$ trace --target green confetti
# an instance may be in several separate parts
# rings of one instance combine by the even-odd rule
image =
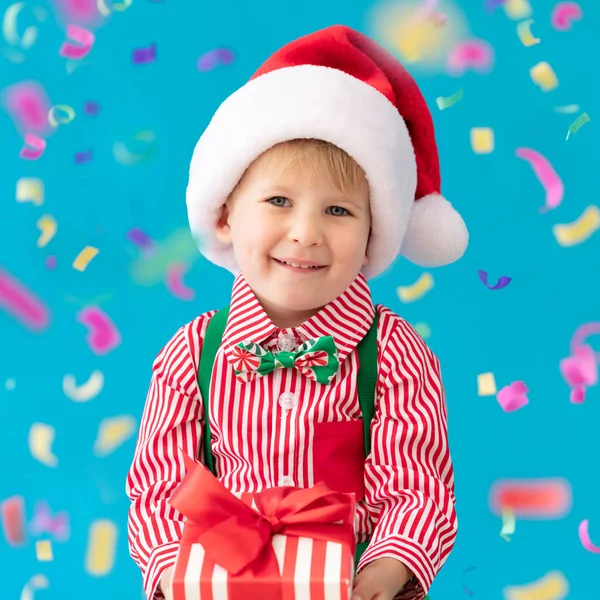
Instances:
[[[439,109],[443,110],[452,106],[462,99],[464,94],[462,86],[459,90],[450,96],[446,97],[438,97],[436,100]]]
[[[591,120],[587,113],[583,112],[570,126],[567,135],[566,140],[568,140],[571,133],[576,134],[583,125],[587,123]]]

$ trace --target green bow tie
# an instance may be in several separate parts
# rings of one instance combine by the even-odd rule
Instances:
[[[252,342],[242,342],[233,349],[233,365],[237,375],[244,373],[254,373],[258,376],[263,376],[279,368],[295,368],[311,379],[319,383],[326,384],[330,383],[339,366],[337,347],[332,336],[324,336],[319,338],[306,341],[294,352],[281,351],[275,354]]]

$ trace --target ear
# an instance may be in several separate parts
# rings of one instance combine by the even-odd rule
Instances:
[[[228,222],[229,218],[229,210],[227,205],[223,204],[221,207],[218,221],[216,227],[216,236],[219,241],[225,244],[232,243],[231,228]]]

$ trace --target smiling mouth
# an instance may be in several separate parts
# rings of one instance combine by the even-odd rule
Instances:
[[[289,263],[282,261],[272,257],[274,261],[283,266],[291,270],[298,271],[305,271],[307,272],[312,271],[316,271],[325,268],[325,266],[309,266],[305,267],[299,266],[294,266]]]

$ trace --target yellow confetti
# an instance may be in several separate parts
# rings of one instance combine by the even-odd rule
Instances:
[[[37,178],[21,178],[17,181],[16,192],[16,200],[19,202],[32,202],[37,206],[41,206],[44,201],[44,186],[42,180]]]
[[[36,550],[36,556],[38,561],[43,562],[53,561],[53,556],[52,545],[50,540],[40,540],[36,542],[35,546]]]
[[[502,5],[507,16],[513,20],[519,20],[530,17],[532,14],[532,8],[528,0],[506,0]]]
[[[478,393],[479,396],[491,396],[495,395],[497,391],[495,379],[493,373],[488,372],[477,375]]]
[[[40,423],[33,423],[29,432],[29,445],[32,456],[47,466],[54,467],[58,466],[58,458],[53,454],[51,449],[55,436],[55,429],[51,426]]]
[[[494,148],[494,131],[490,128],[472,128],[470,132],[472,149],[477,154],[488,154],[493,152]]]
[[[546,62],[540,62],[530,69],[530,75],[532,80],[545,92],[555,89],[559,84],[558,80],[551,66]]]
[[[86,246],[79,254],[74,261],[72,266],[77,270],[83,272],[86,268],[90,262],[99,252],[97,248],[90,246]]]
[[[409,286],[399,286],[397,289],[397,293],[401,301],[406,303],[416,301],[422,297],[434,287],[434,281],[432,275],[429,273],[423,273],[415,283]]]
[[[46,246],[54,236],[57,230],[57,224],[55,220],[52,216],[48,215],[44,215],[37,220],[36,226],[40,229],[41,233],[37,241],[37,246],[42,247]]]
[[[85,402],[90,400],[99,394],[103,387],[104,383],[104,377],[101,371],[96,370],[92,372],[88,380],[80,386],[77,386],[75,378],[73,375],[65,375],[63,379],[63,391],[68,398],[76,402]]]
[[[511,586],[507,587],[503,590],[504,600],[564,600],[567,596],[569,592],[569,586],[568,582],[562,573],[557,571],[551,571],[539,580],[523,586]]]
[[[553,232],[557,241],[561,246],[565,247],[577,245],[589,239],[600,227],[600,209],[595,205],[590,205],[585,210],[575,221],[569,224],[558,224],[553,226]]]
[[[531,24],[535,21],[532,19],[528,19],[528,20],[518,23],[517,28],[517,33],[519,37],[524,46],[528,47],[537,44],[542,40],[534,37],[531,31]]]
[[[47,589],[49,586],[49,581],[44,575],[40,574],[36,574],[28,581],[22,590],[20,597],[20,600],[33,600],[35,591],[43,589]]]
[[[85,562],[86,571],[92,575],[99,576],[106,575],[113,568],[117,537],[117,529],[114,523],[109,520],[96,520],[91,525],[88,545]]]
[[[509,507],[502,507],[502,528],[500,534],[501,537],[510,543],[510,538],[507,536],[514,534],[516,522],[515,517],[514,511]]]
[[[75,112],[73,108],[67,105],[56,105],[51,107],[48,113],[48,121],[53,127],[57,127],[59,123],[63,124],[67,124],[71,122],[76,116]],[[66,113],[66,116],[59,116],[59,111]]]
[[[99,456],[105,456],[112,452],[121,445],[135,433],[136,429],[136,421],[133,416],[126,415],[112,418],[106,418],[102,420],[100,424],[96,441],[94,445],[94,453]]]

